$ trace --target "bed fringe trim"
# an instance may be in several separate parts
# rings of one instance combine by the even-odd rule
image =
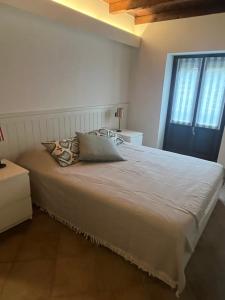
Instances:
[[[71,229],[78,234],[82,235],[84,238],[90,241],[98,246],[103,246],[109,249],[113,252],[124,258],[124,259],[130,263],[135,265],[139,269],[147,273],[151,278],[151,276],[159,279],[169,285],[171,288],[176,289],[176,296],[178,299],[182,291],[179,288],[178,282],[176,282],[172,280],[165,274],[163,272],[155,271],[151,269],[134,257],[128,253],[114,246],[107,242],[88,233],[81,230],[76,226],[69,221],[66,220],[61,217],[58,216],[44,208],[40,207],[39,208],[40,210],[47,214],[53,219],[65,225]]]

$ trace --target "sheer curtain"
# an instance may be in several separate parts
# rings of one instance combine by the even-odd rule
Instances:
[[[178,124],[189,125],[214,129],[219,129],[223,113],[225,97],[225,57],[215,56],[217,57],[206,57],[205,59],[200,57],[194,58],[179,58],[177,64],[176,76],[174,89],[172,110],[170,122]],[[193,123],[195,107],[197,104],[197,91],[199,83],[200,72],[202,64],[204,62],[204,67],[201,84],[195,124],[191,124]]]
[[[196,125],[201,127],[205,127],[215,129],[219,129],[222,117],[224,105],[225,95],[225,57],[210,57],[206,58],[203,76],[200,95],[198,108],[196,121]]]
[[[173,99],[172,111],[171,116],[171,123],[177,123],[187,125],[191,125],[192,123],[193,117],[196,98],[196,94],[198,85],[200,71],[202,60],[202,58],[181,58],[178,60],[177,69],[175,83]]]

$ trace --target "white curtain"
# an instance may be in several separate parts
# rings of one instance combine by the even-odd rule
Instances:
[[[202,82],[200,95],[198,108],[196,122],[197,126],[205,127],[215,129],[219,129],[222,117],[224,105],[225,95],[225,57],[210,57],[206,58],[205,65]]]
[[[224,105],[225,97],[225,57],[206,57],[205,61],[202,80],[200,90],[195,126],[210,128],[215,129],[220,128]],[[181,58],[178,59],[175,83],[173,97],[173,101],[171,117],[171,122],[174,123],[188,125],[192,125],[197,98],[196,100],[197,89],[199,84],[200,70],[203,62],[203,58]]]
[[[172,123],[177,123],[187,125],[191,125],[192,123],[195,105],[197,88],[198,84],[201,65],[202,61],[202,58],[182,58],[178,60],[175,84],[174,90],[171,120]]]

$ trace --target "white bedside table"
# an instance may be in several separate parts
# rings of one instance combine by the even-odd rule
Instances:
[[[142,145],[143,139],[143,133],[141,132],[133,131],[125,129],[123,129],[122,132],[117,132],[118,136],[120,136],[127,142],[137,145]]]
[[[31,201],[30,192],[29,171],[7,160],[1,161],[6,164],[6,168],[0,169],[0,233],[28,219],[32,219],[32,206]]]

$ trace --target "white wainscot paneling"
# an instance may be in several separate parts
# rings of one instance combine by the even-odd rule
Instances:
[[[64,109],[32,112],[25,112],[0,115],[0,125],[4,133],[5,141],[0,143],[0,158],[6,158],[15,161],[20,154],[28,150],[41,148],[41,142],[67,138],[74,136],[76,131],[86,132],[101,128],[118,128],[118,120],[115,116],[116,107],[124,107],[125,112],[125,116],[122,122],[122,127],[125,128],[127,119],[127,104],[117,104],[119,105],[100,106],[77,108]]]

